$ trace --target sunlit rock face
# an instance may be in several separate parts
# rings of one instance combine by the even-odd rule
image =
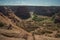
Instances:
[[[26,19],[30,18],[30,16],[28,8],[24,6],[20,6],[17,10],[15,14],[22,19]]]

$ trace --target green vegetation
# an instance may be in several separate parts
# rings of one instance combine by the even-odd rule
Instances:
[[[44,20],[44,18],[41,18],[39,17],[35,14],[33,14],[32,20],[37,21],[39,22]]]
[[[33,14],[32,20],[37,21],[37,15],[35,14]]]
[[[55,16],[54,14],[51,18],[51,21],[54,21],[55,20]]]
[[[51,17],[47,17],[47,16],[39,16],[35,14],[32,15],[32,20],[28,20],[28,21],[22,21],[21,23],[17,23],[17,26],[18,26],[24,29],[24,30],[26,30],[27,32],[31,32],[34,31],[34,34],[37,34],[37,35],[45,35],[45,36],[53,37],[53,36],[57,38],[57,37],[60,37],[60,34],[54,34],[55,30],[56,32],[59,31],[60,32],[59,30],[60,30],[60,24],[56,24],[54,22],[56,17],[55,15]],[[52,34],[52,36],[50,34]],[[54,34],[54,35],[53,34]]]

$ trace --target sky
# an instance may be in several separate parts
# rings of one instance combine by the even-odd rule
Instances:
[[[0,0],[0,5],[25,5],[38,6],[60,6],[60,0]]]

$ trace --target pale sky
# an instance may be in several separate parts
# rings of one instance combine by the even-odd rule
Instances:
[[[60,6],[60,0],[0,0],[0,5],[26,5],[39,6]]]

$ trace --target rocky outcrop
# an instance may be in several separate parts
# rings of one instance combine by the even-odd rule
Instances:
[[[23,29],[16,25],[17,20],[18,22],[22,21],[18,18],[20,17],[17,17],[11,9],[5,7],[6,9],[5,10],[6,14],[5,14],[2,12],[3,10],[0,12],[0,22],[4,23],[4,26],[1,28],[0,26],[0,40],[26,40],[24,39],[28,37],[27,36],[31,35],[29,34],[31,33],[29,33]],[[12,22],[13,21],[15,22]],[[21,38],[22,39],[20,39],[20,38]]]

